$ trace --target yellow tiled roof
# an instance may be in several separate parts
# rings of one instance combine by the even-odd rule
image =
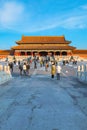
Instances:
[[[64,36],[22,36],[22,39],[20,41],[16,41],[17,44],[26,43],[64,43],[68,44],[72,41],[66,41]]]

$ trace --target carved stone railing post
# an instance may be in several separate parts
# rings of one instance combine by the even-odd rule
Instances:
[[[81,64],[83,65],[78,65],[77,70],[77,78],[81,81],[87,83],[87,64]]]
[[[9,66],[4,65],[0,65],[0,84],[2,84],[10,80],[12,77]]]

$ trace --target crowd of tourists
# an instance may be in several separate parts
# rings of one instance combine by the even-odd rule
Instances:
[[[44,67],[45,68],[45,72],[46,71],[50,70],[51,74],[51,78],[54,78],[55,74],[58,80],[59,78],[60,80],[60,76],[62,69],[62,65],[65,66],[63,65],[69,64],[69,63],[71,59],[69,60],[64,60],[63,58],[62,63],[61,65],[58,59],[57,60],[53,57],[49,57],[45,56],[41,57],[36,57],[36,56],[32,58],[31,57],[27,59],[25,59],[21,61],[19,59],[17,62],[15,58],[13,61],[14,62],[8,62],[8,64],[12,73],[14,70],[14,66],[17,65],[19,70],[19,74],[22,75],[29,75],[30,73],[29,72],[31,67],[29,66],[31,66],[35,69],[39,68],[38,67],[39,64],[39,67]],[[72,60],[73,65],[74,64],[77,64],[77,61],[76,60]]]
[[[26,61],[20,61],[20,60],[17,62],[9,62],[8,64],[10,68],[12,74],[14,70],[14,66],[16,66],[17,64],[19,71],[20,75],[29,75],[30,63]]]

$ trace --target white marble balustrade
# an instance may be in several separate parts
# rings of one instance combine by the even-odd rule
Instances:
[[[83,83],[87,83],[87,64],[84,65],[83,63],[82,65],[78,65],[77,70],[77,77],[79,80],[85,82]]]
[[[10,72],[9,66],[0,65],[0,85],[8,81],[12,78],[12,76]]]

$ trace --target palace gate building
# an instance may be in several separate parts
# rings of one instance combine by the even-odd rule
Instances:
[[[58,56],[67,55],[72,55],[73,51],[76,48],[72,46],[70,46],[71,41],[66,40],[64,36],[22,36],[22,39],[18,41],[16,41],[17,46],[14,46],[10,49],[13,50],[15,56],[22,56],[26,55],[26,56],[30,55],[28,56],[32,55],[34,56],[36,54],[41,56],[52,55],[60,55]]]

